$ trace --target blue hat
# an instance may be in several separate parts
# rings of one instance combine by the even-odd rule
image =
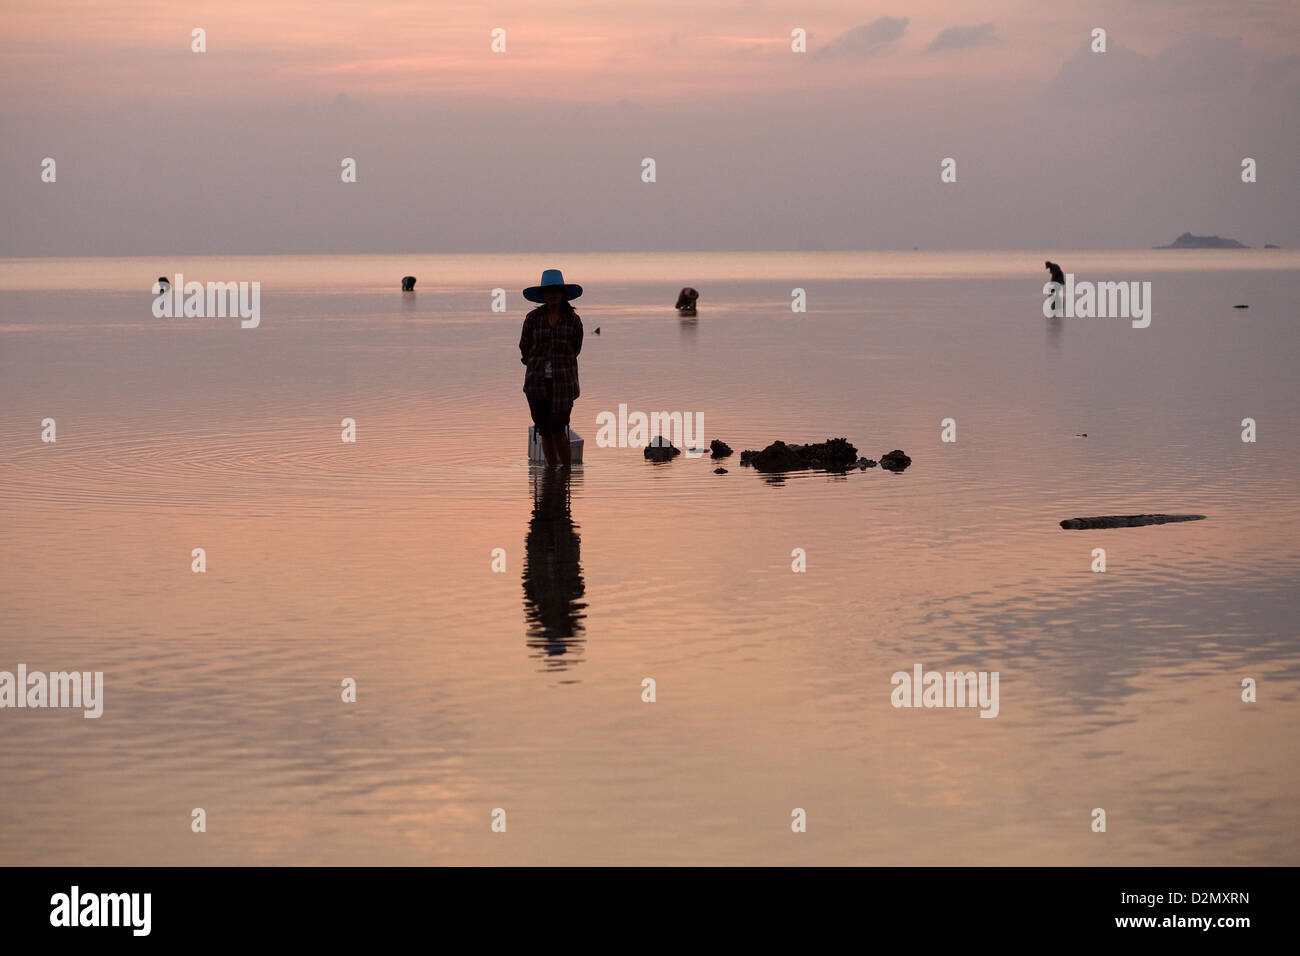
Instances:
[[[576,284],[566,284],[560,269],[548,269],[543,272],[540,285],[523,289],[523,295],[527,300],[538,303],[544,303],[543,290],[552,287],[562,287],[567,301],[580,297],[583,291],[581,286]]]

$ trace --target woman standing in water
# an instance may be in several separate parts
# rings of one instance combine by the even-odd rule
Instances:
[[[527,300],[544,304],[528,313],[524,321],[519,346],[526,372],[523,386],[537,434],[540,438],[548,467],[571,468],[568,430],[573,402],[580,394],[576,356],[581,352],[583,329],[580,318],[569,302],[582,294],[582,286],[565,283],[560,269],[544,270],[540,285],[522,290]]]

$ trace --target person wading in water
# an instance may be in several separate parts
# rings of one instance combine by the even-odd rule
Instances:
[[[577,359],[582,347],[583,327],[580,318],[569,302],[582,294],[581,285],[565,283],[560,269],[548,269],[543,272],[540,285],[523,289],[524,299],[544,304],[529,312],[524,320],[519,345],[522,363],[527,367],[523,386],[537,434],[540,438],[548,467],[571,468],[571,453],[568,432],[573,403],[580,395]]]
[[[1057,284],[1059,288],[1057,294],[1058,301],[1065,284],[1065,277],[1061,268],[1059,265],[1050,261],[1045,261],[1045,267],[1049,271],[1050,277],[1049,281]],[[1057,314],[1058,303],[1054,300],[1053,307],[1053,314]]]

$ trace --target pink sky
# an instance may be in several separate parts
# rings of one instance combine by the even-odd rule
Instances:
[[[1049,79],[1096,25],[1107,29],[1112,41],[1149,56],[1197,33],[1225,33],[1280,56],[1300,49],[1300,6],[1283,2],[1120,2],[1044,4],[1035,0],[993,0],[977,4],[912,0],[893,7],[855,3],[701,2],[697,0],[626,0],[617,4],[509,2],[351,2],[228,0],[217,2],[44,0],[7,5],[0,73],[7,109],[73,107],[146,101],[332,98],[335,94],[609,102],[625,97],[647,102],[732,95],[763,90],[852,90],[866,83],[929,76],[961,81],[997,76],[1028,81]],[[904,35],[868,56],[815,56],[838,37],[882,17],[907,18]],[[943,30],[991,24],[988,43],[934,54],[926,50]],[[792,55],[789,36],[795,26],[807,30],[809,55]],[[202,57],[189,51],[193,27],[206,29],[208,50]],[[498,26],[507,30],[507,54],[490,52],[490,32]]]
[[[527,251],[533,249],[1046,248],[1133,248],[1167,242],[1183,231],[1229,235],[1251,245],[1300,243],[1300,4],[1278,0],[1111,0],[1090,4],[1000,0],[977,4],[925,0],[891,5],[663,0],[616,3],[416,3],[231,0],[210,3],[25,1],[6,7],[0,59],[0,216],[12,227],[0,236],[0,255],[418,251]],[[342,157],[357,158],[359,180],[343,189],[338,169]],[[958,183],[939,187],[939,161],[957,158]],[[640,162],[649,155],[660,165],[657,184],[640,182]],[[43,157],[59,160],[57,185],[38,178]],[[1241,158],[1258,160],[1258,182],[1240,183]],[[1106,55],[1088,49],[1093,27],[1107,30]],[[808,53],[789,50],[794,27],[808,30]],[[207,53],[191,53],[191,29],[206,29]],[[507,30],[505,55],[489,50],[495,27]]]

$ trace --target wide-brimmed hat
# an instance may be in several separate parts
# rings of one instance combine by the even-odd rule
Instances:
[[[543,293],[545,289],[553,287],[562,287],[567,301],[580,297],[583,291],[581,286],[576,284],[566,284],[560,269],[548,269],[543,272],[540,284],[523,290],[523,295],[527,300],[538,303],[545,303]]]

